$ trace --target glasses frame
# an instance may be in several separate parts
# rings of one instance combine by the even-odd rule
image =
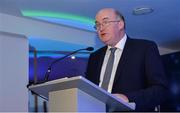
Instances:
[[[110,23],[116,22],[120,22],[120,20],[116,20],[112,21],[104,21],[101,23],[97,23],[99,24],[95,23],[94,28],[95,30],[99,31],[103,25],[103,27],[107,27],[109,24]]]

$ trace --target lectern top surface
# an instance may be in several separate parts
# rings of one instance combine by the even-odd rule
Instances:
[[[126,110],[134,110],[135,108],[135,106],[124,101],[123,100],[116,97],[112,95],[103,89],[99,87],[93,83],[81,76],[75,76],[77,77],[65,78],[59,79],[40,84],[30,86],[29,89],[47,98],[48,98],[48,96],[49,92],[63,90],[67,89],[76,88],[85,92],[90,95],[107,104],[107,105],[114,106],[120,106],[120,107],[125,109]]]

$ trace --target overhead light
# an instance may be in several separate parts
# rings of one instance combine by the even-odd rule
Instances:
[[[77,58],[75,56],[71,56],[72,61],[73,60]]]
[[[154,10],[152,8],[146,7],[140,7],[133,9],[133,15],[144,15],[152,13]]]

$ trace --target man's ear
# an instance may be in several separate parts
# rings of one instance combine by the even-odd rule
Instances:
[[[122,20],[118,22],[119,26],[119,30],[120,30],[124,29],[124,25],[125,25],[123,21]]]

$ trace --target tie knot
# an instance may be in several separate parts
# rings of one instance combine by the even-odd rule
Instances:
[[[115,46],[114,48],[110,48],[111,53],[115,53],[115,52],[117,48]]]

